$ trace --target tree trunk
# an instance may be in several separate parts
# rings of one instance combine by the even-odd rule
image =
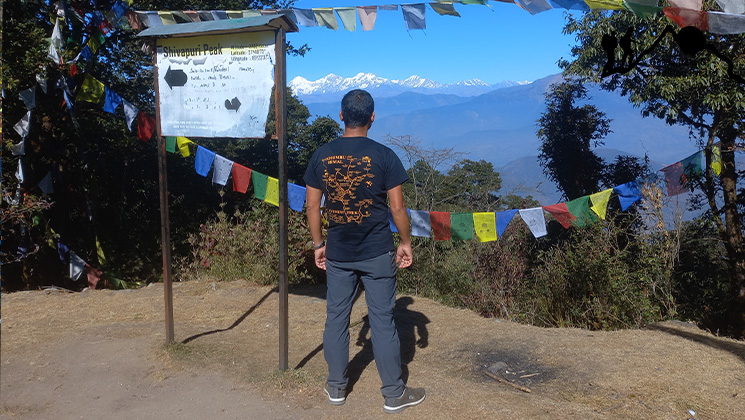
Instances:
[[[722,171],[720,177],[723,192],[724,204],[722,210],[724,217],[724,240],[729,259],[730,268],[732,273],[732,284],[735,293],[732,310],[734,335],[740,338],[745,338],[745,257],[741,221],[738,210],[737,189],[737,175],[734,152],[736,135],[732,130],[726,130],[726,134],[720,134],[722,157]]]

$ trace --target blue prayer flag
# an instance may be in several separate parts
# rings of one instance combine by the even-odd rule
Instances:
[[[80,53],[80,55],[84,60],[89,61],[93,58],[93,54],[88,45],[85,45],[82,49]]]
[[[614,192],[618,193],[618,197],[621,207],[622,211],[624,211],[634,203],[642,198],[641,192],[636,181],[633,181],[614,187]]]
[[[496,212],[496,223],[498,236],[501,238],[508,225],[518,211],[517,209],[512,209],[500,212]]]
[[[112,7],[112,9],[116,15],[117,18],[121,18],[126,12],[129,8],[125,5],[119,0],[117,0]]]
[[[302,212],[305,201],[306,195],[306,188],[292,183],[288,183],[288,199],[290,208],[295,211]]]
[[[392,215],[390,208],[389,207],[388,213],[388,217],[389,221],[390,229],[392,232],[398,233],[398,230],[393,220]],[[407,214],[411,215],[411,210],[409,209],[407,209]]]
[[[425,6],[422,2],[418,4],[402,4],[401,7],[407,29],[407,30],[418,29],[426,29],[425,12]]]
[[[122,97],[108,87],[105,87],[105,101],[103,106],[103,110],[110,113],[114,114],[116,109],[122,101]]]
[[[68,246],[59,241],[57,241],[57,250],[61,261],[64,263],[69,252],[70,251]]]
[[[589,6],[582,0],[548,0],[551,5],[555,8],[563,8],[568,10],[572,10],[589,11],[591,10]]]
[[[203,147],[198,145],[196,154],[195,159],[195,168],[197,173],[202,176],[206,177],[211,167],[215,157],[216,153],[209,150]]]

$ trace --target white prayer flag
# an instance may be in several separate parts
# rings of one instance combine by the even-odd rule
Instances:
[[[19,157],[18,164],[18,166],[15,175],[21,185],[24,181],[24,173],[23,168],[22,161]]]
[[[11,149],[13,157],[14,156],[21,156],[25,155],[25,139],[18,143],[19,144],[14,144]]]
[[[15,131],[23,138],[24,138],[28,135],[31,115],[31,111],[27,111],[25,115],[14,127]]]
[[[54,192],[51,172],[48,172],[46,176],[40,181],[38,185],[41,190],[42,190],[43,194],[48,195],[53,193]]]
[[[745,1],[741,0],[715,0],[725,13],[736,14],[745,14]]]
[[[544,213],[541,207],[535,208],[518,210],[520,215],[536,238],[541,237],[547,235]]]
[[[128,128],[131,132],[133,122],[136,118],[139,110],[134,106],[127,101],[122,99],[123,108]]]
[[[70,276],[71,280],[76,281],[79,279],[85,268],[86,262],[81,258],[74,253],[74,251],[70,251],[69,257],[70,259]]]
[[[36,80],[38,84],[42,90],[44,94],[47,94],[47,79],[42,78],[41,75],[36,74]]]
[[[716,34],[739,34],[745,32],[745,15],[741,14],[732,14],[717,12],[708,12],[709,32]]]
[[[229,177],[231,173],[233,164],[234,162],[223,157],[219,155],[215,155],[213,163],[213,167],[214,169],[212,182],[220,185],[225,186]]]
[[[26,89],[20,92],[19,93],[19,97],[24,103],[27,109],[27,110],[31,110],[35,108],[36,104],[35,99],[35,85],[34,87]]]

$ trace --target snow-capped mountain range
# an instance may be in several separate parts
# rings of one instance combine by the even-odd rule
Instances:
[[[477,79],[466,80],[450,84],[442,84],[427,78],[414,75],[402,80],[383,78],[371,73],[359,73],[353,77],[345,78],[334,74],[330,74],[318,80],[310,81],[300,76],[296,77],[290,81],[289,86],[297,96],[305,102],[321,102],[340,99],[345,92],[354,89],[363,89],[367,90],[376,97],[390,97],[405,92],[412,92],[428,94],[451,94],[468,97],[480,95],[498,88],[526,84],[530,82],[503,82],[492,85]]]

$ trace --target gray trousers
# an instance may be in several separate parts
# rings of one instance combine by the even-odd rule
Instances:
[[[382,384],[381,389],[383,396],[396,398],[402,395],[405,387],[402,377],[400,343],[393,316],[393,310],[396,298],[396,253],[392,251],[378,257],[356,262],[343,262],[326,260],[327,290],[327,317],[323,337],[324,355],[329,368],[328,384],[345,390],[348,382],[346,371],[349,361],[350,336],[349,331],[351,309],[360,279],[364,285],[369,319],[374,357]]]

